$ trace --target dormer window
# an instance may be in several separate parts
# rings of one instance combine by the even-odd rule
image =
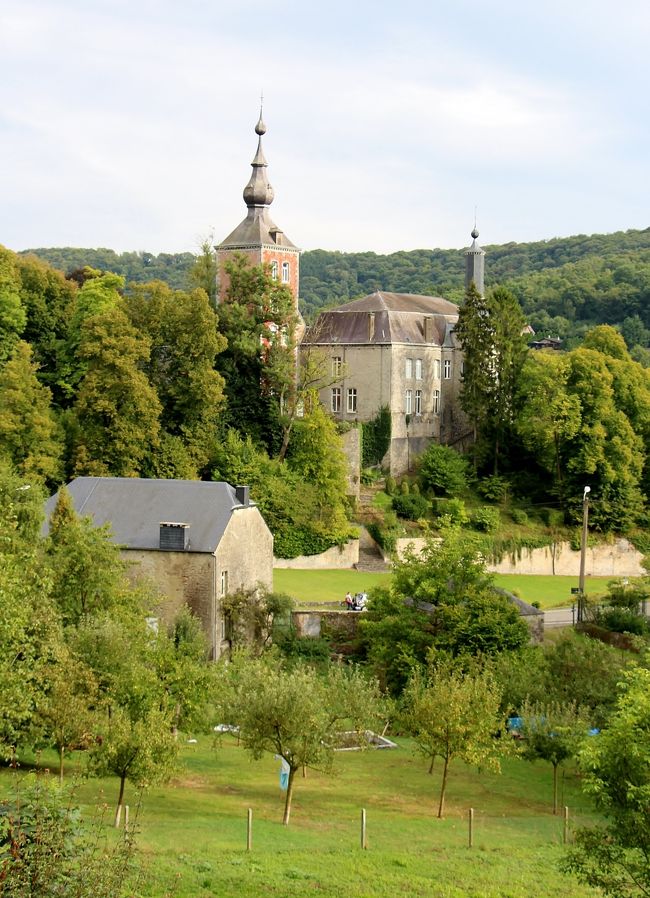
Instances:
[[[186,523],[164,522],[160,523],[159,547],[161,550],[174,551],[184,551],[188,549],[189,543],[190,525]]]

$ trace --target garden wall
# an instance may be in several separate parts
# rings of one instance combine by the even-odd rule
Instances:
[[[557,575],[578,576],[580,564],[580,552],[572,550],[569,543],[565,543],[534,549],[522,549],[518,557],[505,556],[498,564],[488,564],[488,570],[495,573],[512,574]],[[627,539],[621,538],[609,544],[600,544],[587,548],[585,576],[633,577],[643,576],[646,572],[641,563],[644,556]],[[417,554],[423,547],[426,541],[419,538],[405,539],[397,539],[396,552],[397,558],[402,558],[406,548],[410,543]]]
[[[359,539],[353,539],[340,546],[335,546],[318,555],[300,556],[291,559],[279,558],[274,558],[273,564],[274,568],[315,570],[326,569],[350,569],[359,562]]]

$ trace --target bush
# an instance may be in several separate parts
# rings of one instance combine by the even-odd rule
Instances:
[[[403,496],[408,496],[410,493],[410,485],[408,479],[403,479],[400,485],[400,494]]]
[[[632,611],[618,607],[612,607],[601,611],[598,616],[597,623],[602,626],[611,631],[619,633],[630,633],[641,636],[648,634],[648,620],[643,616],[639,615]]]
[[[397,487],[396,481],[394,477],[388,474],[385,479],[385,492],[389,495],[394,495],[396,491]]]
[[[548,526],[553,528],[562,527],[564,524],[564,512],[559,509],[545,508],[543,511],[543,519]]]
[[[475,510],[472,516],[472,523],[475,528],[483,532],[490,533],[497,531],[500,525],[500,516],[499,509],[492,506],[484,506]]]
[[[450,447],[438,444],[432,444],[421,457],[418,464],[420,483],[423,489],[430,490],[437,494],[453,496],[465,491],[467,487],[467,460]]]
[[[451,498],[447,499],[439,499],[435,500],[434,508],[438,515],[448,517],[452,523],[462,525],[468,523],[469,517],[463,500],[458,498]]]
[[[493,475],[482,479],[477,488],[479,492],[486,500],[497,502],[506,502],[511,489],[511,485],[508,479],[499,475]]]
[[[514,522],[519,525],[526,525],[528,522],[528,513],[521,509],[514,509],[512,512],[512,518]]]
[[[429,504],[425,498],[419,495],[413,494],[408,495],[402,495],[394,496],[392,500],[393,509],[397,514],[400,517],[415,521],[426,516],[429,510]]]

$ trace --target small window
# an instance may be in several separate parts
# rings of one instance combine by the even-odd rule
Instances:
[[[228,570],[221,570],[221,595],[224,596],[228,593]]]
[[[332,357],[332,366],[331,368],[333,377],[337,377],[341,375],[342,369],[342,357]]]
[[[422,390],[415,390],[415,415],[422,415]]]
[[[282,262],[282,284],[288,284],[290,279],[289,276],[289,262]]]
[[[461,363],[461,377],[464,377],[465,371],[465,364],[463,360]]]
[[[408,379],[412,378],[413,374],[413,361],[410,357],[405,360],[405,377]]]
[[[275,259],[271,264],[271,276],[273,280],[277,280],[278,278],[278,263]]]
[[[336,387],[331,389],[331,411],[337,413],[341,411],[341,388]]]
[[[228,623],[225,615],[222,611],[221,624],[221,640],[223,641],[227,639],[228,629]]]
[[[444,361],[444,379],[450,379],[451,377],[451,360],[448,359]]]
[[[422,379],[422,359],[415,359],[415,377],[418,381]]]
[[[405,413],[408,415],[412,414],[412,410],[413,390],[405,390]]]
[[[347,391],[347,413],[356,413],[357,409],[357,392],[356,388],[349,388]]]
[[[433,410],[434,414],[439,414],[440,410],[440,390],[433,390]]]
[[[434,360],[434,378],[438,380],[440,380],[441,372],[441,363],[439,359]]]

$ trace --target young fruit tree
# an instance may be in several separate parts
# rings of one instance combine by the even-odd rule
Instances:
[[[378,685],[353,668],[333,667],[324,675],[307,666],[286,667],[283,662],[272,656],[256,659],[240,656],[223,670],[221,711],[225,722],[238,727],[242,745],[258,760],[267,752],[280,756],[289,768],[283,818],[283,825],[289,825],[295,777],[297,770],[309,768],[326,772],[331,770],[340,732],[353,729],[358,734],[359,744],[363,746],[365,733],[381,713]]]
[[[428,773],[432,773],[435,758],[440,757],[444,762],[437,817],[443,818],[449,766],[454,759],[500,771],[498,756],[508,747],[495,736],[505,729],[505,719],[500,709],[501,692],[492,674],[478,669],[464,671],[451,661],[430,669],[426,675],[416,672],[409,681],[403,695],[405,711],[404,720],[406,727],[413,737],[418,752],[431,759]]]

